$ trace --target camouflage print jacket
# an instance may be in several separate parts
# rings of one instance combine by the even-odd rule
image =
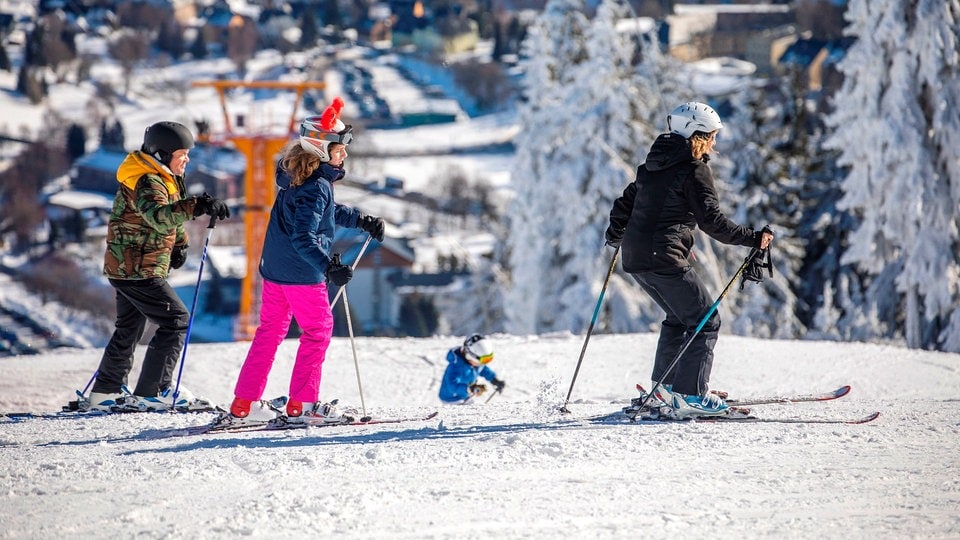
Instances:
[[[117,170],[117,179],[120,184],[113,205],[108,227],[103,271],[107,278],[125,280],[156,278],[166,278],[169,273],[170,255],[174,245],[185,246],[189,242],[182,223],[192,218],[196,202],[195,198],[185,198],[185,189],[182,177],[174,176],[170,170],[149,156],[140,152],[129,153]]]

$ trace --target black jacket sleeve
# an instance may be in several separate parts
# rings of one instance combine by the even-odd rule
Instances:
[[[686,196],[699,228],[715,239],[726,244],[750,246],[759,245],[759,235],[751,228],[739,225],[725,216],[720,208],[719,199],[712,174],[709,167],[704,164],[695,168],[692,179],[686,183]]]

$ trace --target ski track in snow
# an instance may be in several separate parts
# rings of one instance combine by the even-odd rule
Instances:
[[[597,425],[575,419],[624,407],[636,382],[647,384],[656,334],[594,335],[583,361],[567,415],[557,412],[569,389],[583,337],[565,334],[541,336],[494,336],[498,354],[492,366],[508,384],[504,393],[475,406],[441,406],[435,395],[446,351],[461,338],[394,339],[361,337],[356,341],[366,409],[382,417],[419,415],[439,409],[439,417],[425,422],[186,436],[183,429],[212,420],[214,413],[152,413],[0,422],[0,538],[60,538],[68,536],[170,538],[270,538],[312,535],[329,538],[621,538],[704,534],[758,538],[960,538],[960,355],[909,350],[887,345],[759,340],[723,335],[718,345],[712,385],[744,398],[779,392],[824,390],[850,383],[852,394],[834,402],[755,407],[755,414],[772,417],[849,417],[880,410],[880,418],[868,425],[815,425],[700,423]],[[83,349],[4,359],[0,391],[0,411],[54,411],[89,379],[103,351]],[[248,343],[190,345],[182,384],[213,401],[227,404]],[[361,408],[349,340],[335,339],[327,356],[321,395]],[[283,343],[265,397],[284,394],[297,341]]]

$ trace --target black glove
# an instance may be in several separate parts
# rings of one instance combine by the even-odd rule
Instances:
[[[326,273],[327,280],[337,286],[341,287],[347,284],[353,277],[353,271],[351,267],[341,264],[339,254],[335,254],[328,267]]]
[[[499,379],[495,378],[491,381],[490,381],[492,385],[496,388],[497,392],[502,392],[505,386],[505,382]]]
[[[486,385],[479,383],[474,383],[468,386],[468,390],[471,396],[478,396],[483,394],[486,390]]]
[[[172,250],[170,257],[170,267],[177,270],[183,266],[187,258],[187,253],[188,245],[175,245]]]
[[[364,214],[360,214],[357,224],[357,227],[367,232],[375,239],[379,242],[383,242],[385,222],[382,218],[370,216]]]
[[[226,203],[219,199],[216,199],[205,193],[202,195],[195,197],[196,203],[193,214],[195,218],[205,214],[210,216],[214,216],[219,220],[223,220],[230,217],[230,210]]]
[[[620,246],[624,232],[625,231],[615,231],[612,226],[609,226],[605,232],[606,245],[616,248]]]
[[[754,248],[748,258],[741,276],[740,290],[743,290],[744,286],[747,281],[758,283],[762,283],[763,279],[763,271],[767,270],[771,279],[773,276],[773,266],[771,258],[771,250],[769,245],[768,248],[762,250]]]
[[[762,229],[758,231],[754,231],[753,238],[754,242],[753,247],[758,250],[761,250],[761,245],[763,236],[766,232],[766,234],[774,235],[773,231],[769,225],[767,225]]]

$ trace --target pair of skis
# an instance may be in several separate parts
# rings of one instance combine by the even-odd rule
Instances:
[[[274,399],[261,401],[261,406],[272,411],[277,415],[273,418],[268,420],[252,420],[248,418],[235,418],[227,411],[220,408],[220,414],[214,421],[209,424],[188,428],[185,434],[232,433],[250,431],[303,429],[307,428],[358,425],[392,424],[419,421],[426,421],[438,416],[438,411],[421,417],[404,417],[386,418],[370,416],[359,417],[355,414],[344,414],[334,419],[304,415],[291,422],[284,412],[288,399],[285,395]],[[335,399],[329,403],[334,407],[339,401]]]
[[[150,409],[130,408],[119,406],[108,411],[95,409],[91,410],[83,410],[76,406],[77,401],[72,401],[67,406],[63,406],[61,411],[53,412],[0,412],[0,418],[9,421],[22,421],[32,419],[77,418],[89,418],[107,416],[119,414],[148,413],[198,413],[215,412],[221,409],[209,403],[187,407],[178,407],[174,409]]]
[[[249,421],[234,423],[215,423],[183,429],[185,435],[196,435],[222,433],[233,433],[255,431],[274,431],[341,426],[357,426],[428,421],[438,416],[438,410],[423,416],[395,417],[376,417],[368,416],[357,419],[344,416],[342,420],[333,422],[318,418],[305,418],[295,422],[287,421],[283,416],[267,421]]]
[[[629,407],[617,412],[588,417],[588,421],[603,423],[643,423],[689,421],[704,422],[782,423],[813,424],[864,424],[875,420],[881,413],[875,412],[859,417],[815,418],[773,418],[752,416],[747,407],[777,404],[788,404],[831,401],[846,396],[852,390],[848,384],[834,390],[818,393],[786,395],[741,399],[726,399],[725,401],[734,412],[727,415],[698,417],[685,420],[678,420],[664,417],[650,418],[642,416],[642,410],[628,415]],[[645,396],[646,390],[638,383],[637,390]]]
[[[173,412],[178,414],[214,412],[217,408],[212,408],[161,410],[118,409],[110,411],[93,410],[85,411],[78,410],[74,411],[46,412],[0,412],[0,419],[17,422],[35,419],[70,419],[95,418],[107,416],[146,413],[154,413],[161,414]]]

